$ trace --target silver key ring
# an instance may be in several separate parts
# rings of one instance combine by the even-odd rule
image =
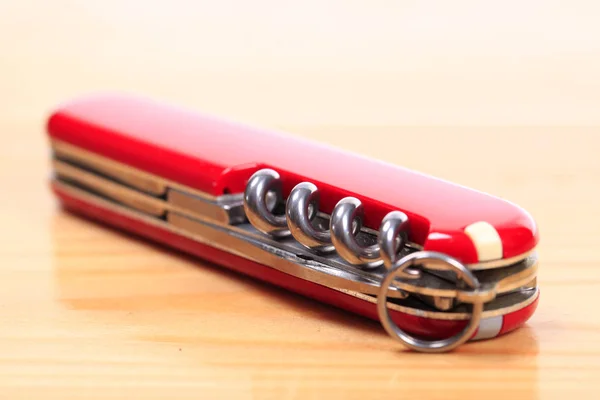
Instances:
[[[485,291],[479,294],[480,284],[476,277],[461,263],[455,259],[441,253],[428,251],[419,251],[406,256],[393,262],[382,284],[378,295],[377,304],[378,315],[383,326],[390,336],[398,340],[412,350],[429,353],[439,353],[451,351],[470,339],[475,332],[481,320],[485,301],[488,301],[493,294]],[[440,262],[446,265],[456,272],[459,278],[467,284],[472,290],[472,295],[464,296],[466,302],[472,303],[471,317],[467,326],[459,333],[449,338],[438,340],[425,340],[416,338],[400,329],[391,318],[387,306],[387,299],[390,286],[399,275],[411,276],[411,271],[408,267],[425,262]]]

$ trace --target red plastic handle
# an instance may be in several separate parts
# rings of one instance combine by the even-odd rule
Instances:
[[[309,180],[321,189],[321,210],[330,214],[338,201],[347,196],[354,196],[363,202],[365,209],[365,225],[377,230],[384,215],[393,210],[404,211],[411,220],[411,240],[424,246],[426,250],[441,251],[466,263],[477,263],[479,259],[476,247],[464,228],[483,220],[495,229],[501,241],[503,258],[519,256],[533,249],[538,241],[537,227],[529,214],[517,206],[498,198],[407,169],[298,138],[242,125],[146,99],[115,94],[104,94],[77,99],[60,107],[48,119],[48,132],[51,137],[145,171],[213,195],[242,192],[250,175],[261,168],[267,167],[279,171],[284,183],[284,195],[298,183]]]

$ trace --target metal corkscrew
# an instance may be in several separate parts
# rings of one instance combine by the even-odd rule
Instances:
[[[364,208],[360,200],[354,197],[347,197],[340,200],[329,217],[329,226],[325,229],[313,226],[319,210],[319,189],[311,182],[302,182],[295,186],[287,199],[282,199],[281,178],[276,171],[269,169],[262,169],[253,174],[249,180],[244,193],[244,209],[249,222],[260,231],[276,238],[292,236],[302,245],[315,252],[329,253],[334,251],[347,262],[362,268],[374,268],[382,265],[391,266],[392,261],[404,246],[409,228],[409,220],[406,214],[400,211],[392,211],[383,220],[378,233],[378,242],[367,246],[359,244],[356,237],[362,226]],[[273,213],[278,204],[285,204],[285,212],[278,216]]]

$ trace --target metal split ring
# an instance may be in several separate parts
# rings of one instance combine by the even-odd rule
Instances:
[[[377,309],[380,321],[389,335],[398,340],[412,350],[430,353],[438,353],[450,351],[468,341],[478,328],[484,308],[484,303],[495,296],[493,292],[484,291],[480,292],[481,288],[480,283],[470,270],[457,260],[442,253],[427,251],[419,251],[394,261],[381,285],[377,300]],[[462,300],[472,304],[471,317],[466,327],[459,333],[449,338],[438,340],[425,340],[416,338],[403,331],[395,324],[390,315],[387,306],[387,299],[389,290],[394,280],[400,277],[409,277],[414,274],[407,268],[427,262],[442,262],[456,272],[458,277],[472,290]]]
[[[251,224],[260,231],[274,237],[285,237],[290,235],[286,220],[286,216],[272,214],[275,207],[283,201],[281,180],[279,175],[276,171],[269,169],[263,169],[253,174],[249,180],[244,193],[244,209],[246,216]]]
[[[314,251],[321,252],[331,252],[335,250],[331,240],[331,236],[329,231],[315,228],[312,222],[317,215],[319,204],[319,190],[315,185],[309,182],[302,182],[293,188],[286,202],[286,211],[288,228],[295,239],[304,246]]]

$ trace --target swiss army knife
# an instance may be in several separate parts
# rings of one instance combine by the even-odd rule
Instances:
[[[539,298],[537,279],[539,234],[535,222],[525,210],[505,200],[408,169],[282,133],[247,126],[191,110],[140,97],[111,93],[85,96],[61,104],[50,114],[46,125],[52,152],[52,189],[66,210],[179,250],[211,262],[348,311],[379,321],[387,333],[408,349],[423,352],[448,352],[469,341],[495,338],[521,327],[534,314]]]

